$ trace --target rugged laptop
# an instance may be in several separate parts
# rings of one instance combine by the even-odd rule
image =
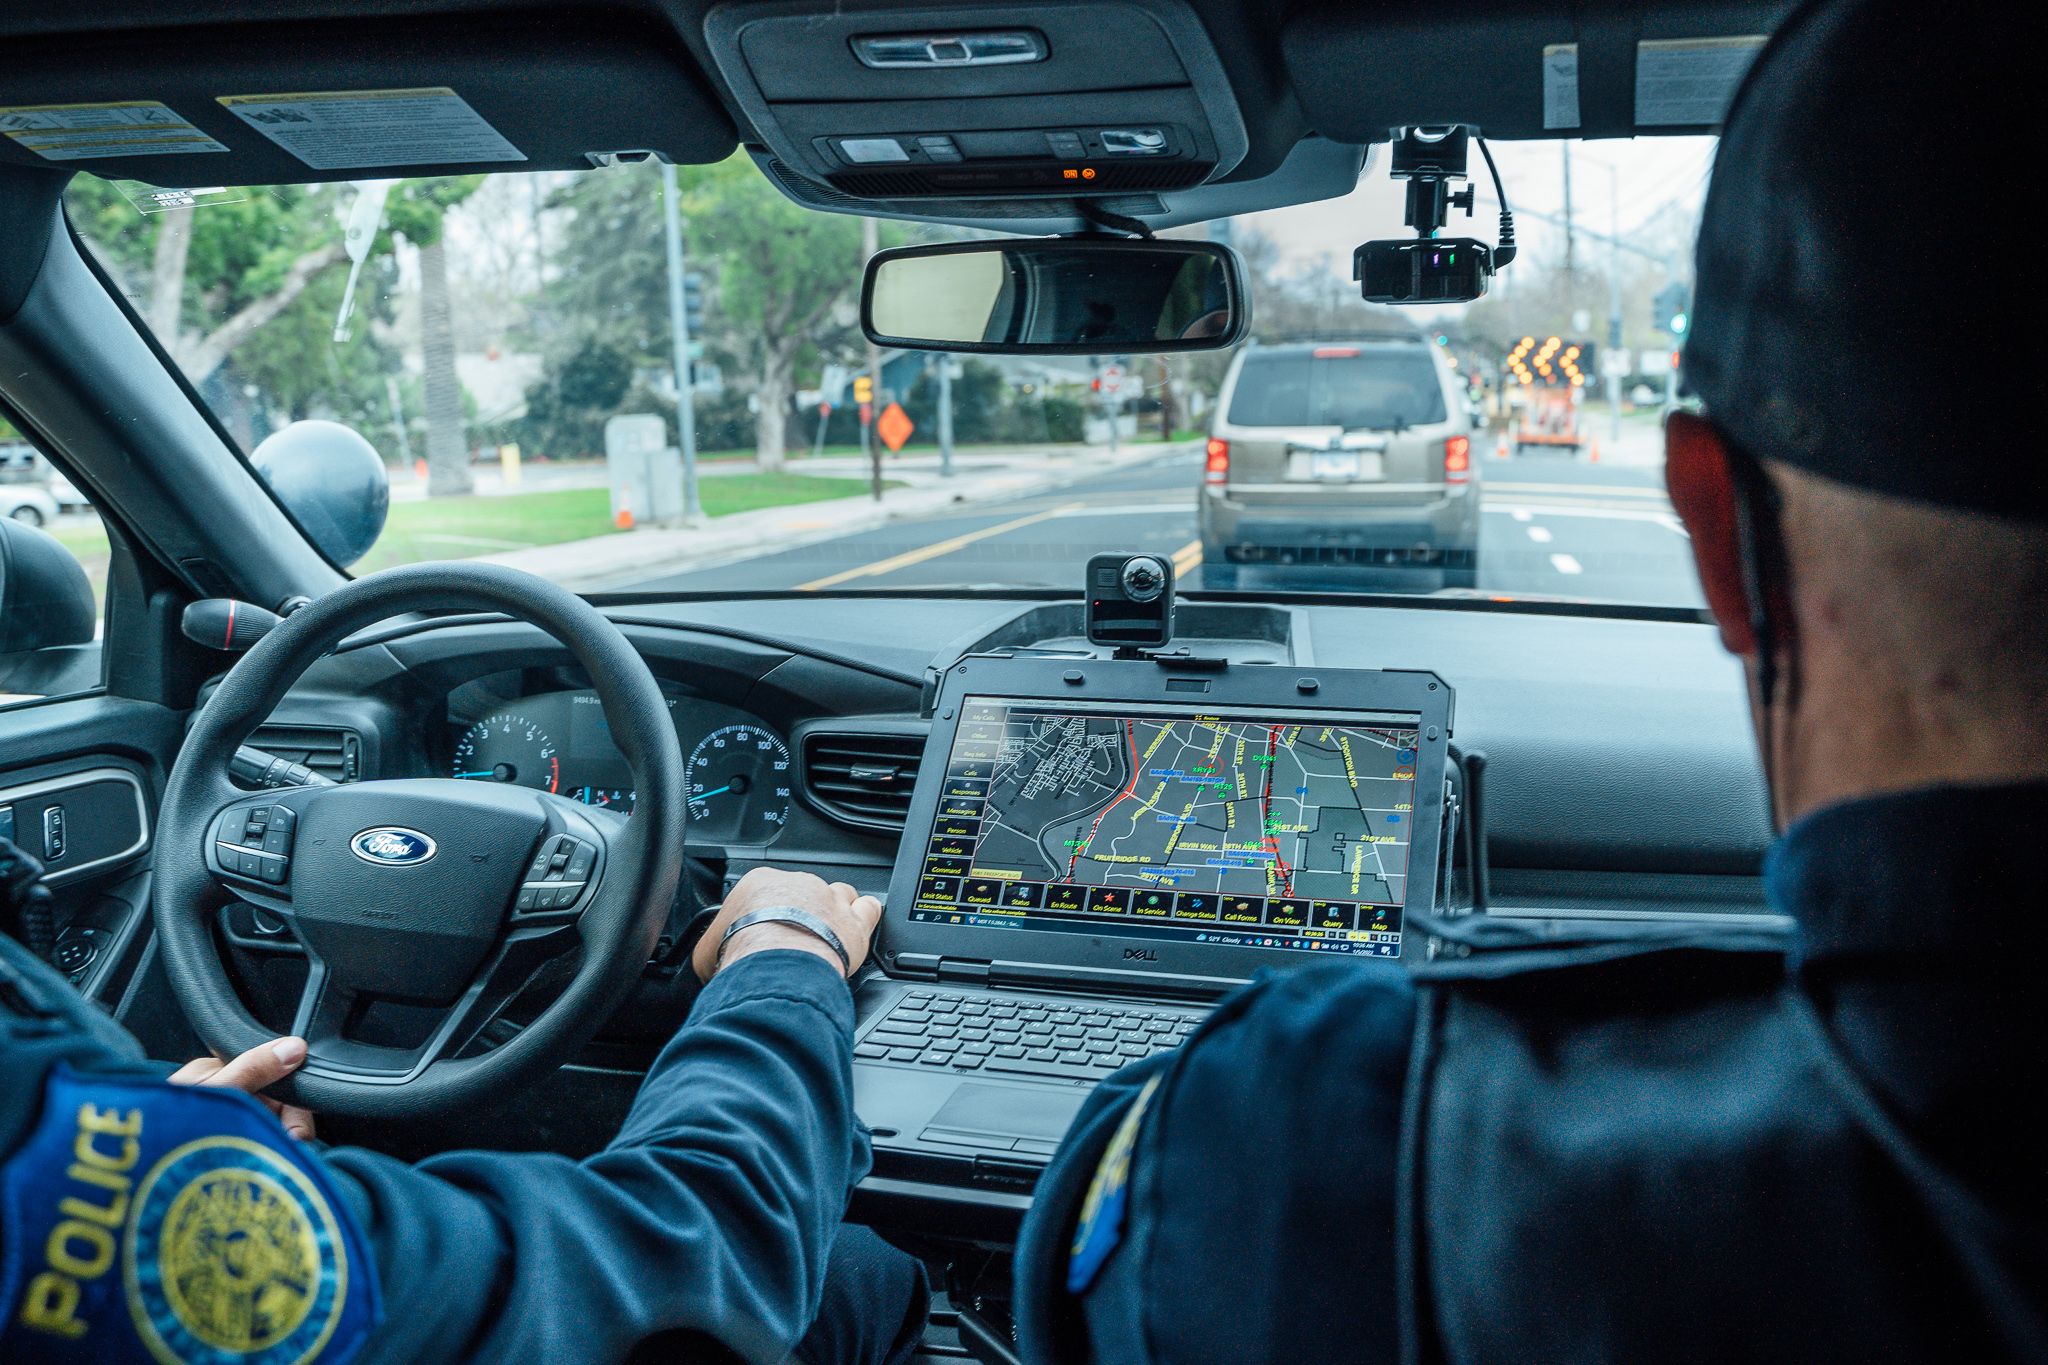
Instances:
[[[945,673],[885,911],[879,976],[860,987],[855,1055],[856,1107],[875,1133],[878,1173],[1028,1189],[1095,1082],[1128,1062],[1180,1044],[1215,1001],[1263,967],[1284,969],[1333,956],[1400,958],[1404,912],[1432,910],[1440,879],[1452,689],[1429,673],[1036,657],[969,657]]]

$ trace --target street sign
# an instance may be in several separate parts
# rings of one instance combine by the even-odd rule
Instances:
[[[1111,363],[1100,370],[1093,386],[1094,390],[1106,397],[1113,398],[1121,394],[1127,378],[1125,371],[1119,364]]]
[[[1611,378],[1627,378],[1634,370],[1634,357],[1625,350],[1616,348],[1604,351],[1601,355],[1601,369],[1603,376]]]
[[[892,453],[899,452],[914,431],[915,425],[899,404],[892,402],[881,412],[876,424],[876,433]]]
[[[852,381],[855,401],[860,404],[870,404],[873,400],[873,381],[870,376],[863,374],[854,377]]]
[[[1675,367],[1673,360],[1676,353],[1660,348],[1656,349],[1646,349],[1640,352],[1639,363],[1639,372],[1648,375],[1660,375]]]
[[[840,406],[844,402],[849,373],[845,366],[837,364],[828,364],[824,368],[819,387],[820,397],[819,401],[834,407]]]

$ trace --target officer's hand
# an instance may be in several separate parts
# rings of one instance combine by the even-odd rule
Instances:
[[[767,923],[751,926],[726,941],[724,935],[731,922],[754,910],[785,905],[805,910],[826,921],[839,937],[855,970],[864,962],[882,907],[874,897],[860,895],[847,883],[828,884],[814,875],[760,867],[745,875],[735,887],[693,951],[693,966],[701,979],[708,981],[717,971],[754,952],[780,948],[799,949],[821,957],[839,969],[839,959],[828,944],[803,929],[788,923]]]
[[[260,1092],[300,1068],[307,1055],[307,1045],[301,1038],[287,1037],[260,1045],[225,1063],[212,1056],[199,1058],[188,1063],[170,1076],[171,1083],[236,1088],[259,1098],[278,1118],[293,1137],[304,1140],[315,1137],[313,1117],[309,1110],[268,1097]]]

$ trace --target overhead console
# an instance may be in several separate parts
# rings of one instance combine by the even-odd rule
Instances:
[[[1187,189],[1226,174],[1246,155],[1245,124],[1208,34],[1181,0],[1038,0],[1031,4],[898,5],[800,0],[796,3],[727,4],[710,11],[705,24],[710,53],[760,140],[790,172],[858,200],[1092,197]]]

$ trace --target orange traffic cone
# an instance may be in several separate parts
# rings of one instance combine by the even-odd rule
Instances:
[[[618,530],[623,531],[632,529],[634,522],[634,517],[632,512],[629,508],[621,507],[615,517],[615,525]]]
[[[1590,449],[1589,463],[1598,463],[1600,459],[1600,447],[1598,441],[1594,440],[1591,444]]]
[[[1493,456],[1498,459],[1505,459],[1509,457],[1509,445],[1506,436],[1502,435],[1499,439]]]

